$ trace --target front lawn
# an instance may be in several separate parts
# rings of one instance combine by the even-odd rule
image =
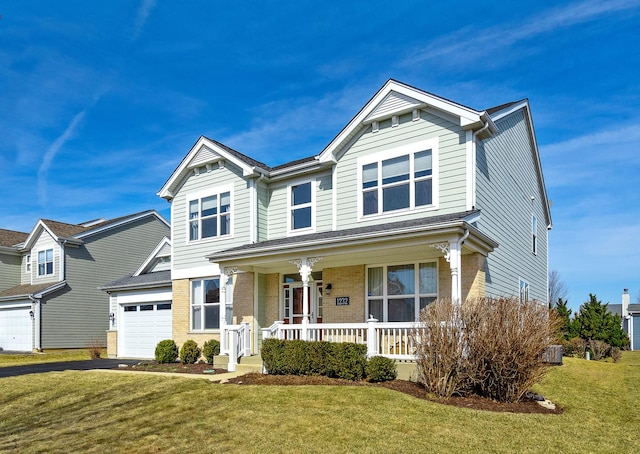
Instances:
[[[26,353],[22,354],[18,353],[14,354],[0,354],[0,367],[17,366],[24,365],[45,363],[67,361],[89,360],[91,358],[88,350],[84,349],[76,349],[72,350],[56,350],[46,351],[42,353]]]
[[[561,415],[493,413],[441,405],[382,388],[331,386],[261,386],[212,384],[205,380],[157,377],[144,374],[77,372],[52,373],[0,379],[0,452],[376,452],[631,452],[638,449],[640,439],[634,424],[640,420],[640,352],[626,352],[618,364],[566,358],[563,366],[552,369],[544,382],[535,389],[566,409]]]

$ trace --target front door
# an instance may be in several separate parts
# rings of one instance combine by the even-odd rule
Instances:
[[[284,322],[290,324],[301,324],[304,316],[304,311],[303,296],[304,288],[302,282],[291,282],[283,285],[284,307]],[[322,319],[322,283],[317,281],[309,283],[307,290],[309,297],[309,319],[310,323],[321,323]]]

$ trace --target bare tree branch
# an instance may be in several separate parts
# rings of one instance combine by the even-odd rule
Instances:
[[[548,298],[548,302],[550,306],[555,305],[558,301],[559,298],[566,300],[568,293],[568,289],[564,281],[557,270],[550,270],[548,277],[548,292],[549,290]],[[640,293],[639,296],[640,299]]]

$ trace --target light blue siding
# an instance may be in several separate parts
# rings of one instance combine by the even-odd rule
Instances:
[[[190,174],[172,202],[173,247],[174,253],[173,259],[173,269],[187,269],[193,267],[205,266],[209,264],[205,256],[212,253],[248,243],[250,238],[250,190],[249,183],[242,177],[242,170],[229,163],[222,169],[216,164],[210,172],[204,172],[197,175]],[[191,195],[199,192],[226,186],[232,186],[233,194],[231,211],[232,215],[232,235],[228,237],[207,239],[192,243],[188,243],[187,204]]]
[[[531,139],[523,111],[520,110],[496,122],[499,131],[497,135],[478,144],[477,153],[476,207],[481,210],[480,229],[499,243],[499,247],[488,256],[486,278],[487,294],[496,296],[518,295],[520,278],[529,283],[529,297],[545,303],[547,299],[547,269],[548,239],[542,191],[538,181]],[[532,215],[536,215],[538,240],[537,254],[532,253]]]
[[[266,185],[259,182],[257,185],[258,221],[258,241],[264,241],[268,239],[268,212],[271,194],[270,189]]]
[[[460,127],[444,119],[421,110],[419,121],[412,121],[412,113],[401,115],[398,126],[392,128],[390,120],[381,122],[379,131],[374,133],[369,126],[347,149],[340,152],[337,168],[338,211],[337,216],[338,229],[342,229],[418,218],[463,211],[466,207],[466,132]],[[403,146],[428,139],[437,139],[439,151],[439,192],[438,209],[430,212],[399,212],[394,216],[381,219],[358,220],[358,195],[360,190],[357,186],[358,158]]]

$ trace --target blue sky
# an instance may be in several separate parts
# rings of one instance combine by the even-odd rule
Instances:
[[[270,165],[317,154],[390,77],[480,110],[525,97],[530,99],[554,223],[550,236],[550,269],[558,270],[569,289],[570,303],[575,309],[593,292],[604,302],[619,303],[622,289],[628,287],[634,300],[640,291],[640,31],[640,0],[583,1],[469,2],[381,1],[351,2],[211,1],[161,2],[152,0],[96,2],[0,1],[0,194],[0,227],[30,232],[39,217],[75,223],[99,217],[113,217],[152,208],[169,218],[168,203],[155,195],[200,135],[206,135]]]

